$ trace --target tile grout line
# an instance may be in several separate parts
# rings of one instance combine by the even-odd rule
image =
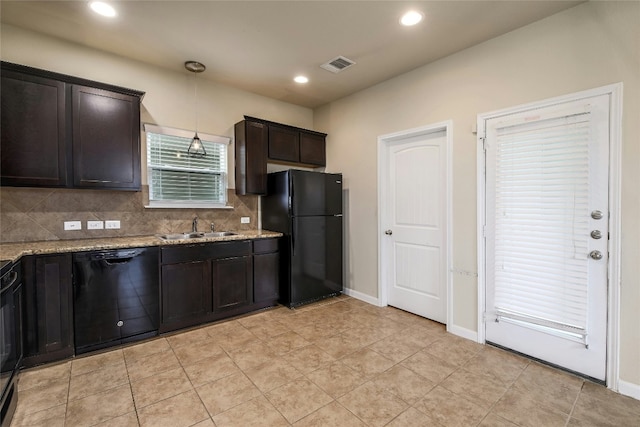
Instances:
[[[585,381],[583,378],[582,383],[579,391],[577,394],[571,409],[569,413],[569,416],[565,424],[565,427],[568,426],[572,418],[578,401],[583,391]]]
[[[208,417],[215,426],[216,424],[212,416],[207,407],[188,374],[182,362],[178,356],[175,352],[175,350],[173,346],[169,340],[167,341],[183,372],[190,384],[195,394],[207,413]],[[194,425],[207,420],[203,420],[196,422]],[[174,395],[167,398],[172,398],[178,395]],[[207,330],[206,334],[211,338]],[[221,347],[222,351],[226,353],[226,351]],[[202,385],[209,384],[207,383]],[[154,402],[154,404],[158,402]]]
[[[65,405],[65,409],[64,424],[65,426],[67,423],[67,418],[69,410],[69,400],[71,388],[72,370],[73,359],[69,365],[69,385],[67,391],[67,397]]]
[[[526,366],[512,383],[511,383],[494,403],[490,405],[488,412],[485,415],[480,421],[477,425],[481,425],[484,420],[490,415],[497,404],[506,395],[517,380],[522,374],[526,368]],[[508,419],[506,420],[514,424],[519,425],[517,422]],[[501,415],[493,414],[501,418],[505,418],[501,416],[499,416]]]
[[[225,348],[215,343],[231,361],[234,365],[252,384],[271,405],[280,413],[278,410],[269,400],[245,372],[240,367]],[[204,403],[194,384],[192,382],[180,360],[176,355],[177,359],[195,392],[208,414],[211,421],[215,424],[213,417]],[[221,414],[243,404],[258,398],[259,397],[254,397],[246,402],[240,403],[224,410],[219,414]],[[228,377],[234,374],[229,374],[204,384],[202,386]],[[238,322],[239,326],[243,328],[250,333],[252,332],[245,326],[242,323]],[[215,339],[215,337],[212,337],[207,330],[207,334],[210,338]],[[264,342],[260,338],[256,336],[259,342]],[[169,343],[173,351],[174,347]],[[287,419],[283,416],[285,420]]]
[[[139,427],[140,425],[140,421],[137,407],[135,398],[133,392],[130,375],[129,374],[129,370],[123,348],[119,350],[122,351],[122,356],[125,367],[125,370],[127,377],[129,388],[131,394],[132,402],[134,406],[134,411],[138,425]],[[112,418],[115,419],[116,417]]]

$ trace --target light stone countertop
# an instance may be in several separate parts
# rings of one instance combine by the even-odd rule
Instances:
[[[88,239],[43,241],[10,243],[0,243],[0,260],[18,261],[20,257],[29,255],[62,253],[95,250],[140,247],[194,244],[208,242],[230,241],[281,237],[282,233],[263,230],[244,230],[233,232],[238,233],[230,236],[172,240],[165,240],[155,235]]]

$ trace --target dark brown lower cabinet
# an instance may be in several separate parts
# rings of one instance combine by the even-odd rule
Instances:
[[[162,265],[161,271],[162,281],[162,324],[168,324],[172,323],[186,326],[200,323],[211,311],[211,267],[209,259],[204,261],[186,262],[166,265]]]
[[[231,310],[252,303],[253,296],[252,291],[253,286],[252,279],[252,259],[250,255],[246,256],[216,259],[212,261],[213,309],[214,313]]]
[[[166,247],[161,249],[161,299],[162,303],[160,333],[171,331],[243,313],[267,306],[253,307],[253,262],[251,241],[230,241]]]
[[[253,269],[254,273],[254,277],[253,290],[255,303],[272,302],[275,304],[279,297],[279,281],[280,259],[278,249],[278,245],[279,239],[265,239],[254,241]]]
[[[26,367],[62,359],[74,355],[73,321],[72,254],[53,255],[30,256],[23,259],[23,272],[25,296],[25,356],[22,364]]]

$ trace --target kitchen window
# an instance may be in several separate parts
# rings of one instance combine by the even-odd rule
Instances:
[[[189,145],[195,132],[146,124],[145,126],[147,149],[147,179],[149,186],[149,203],[147,207],[154,208],[225,208],[227,200],[227,154],[230,138],[227,137],[198,133],[206,152],[206,156],[187,154]]]

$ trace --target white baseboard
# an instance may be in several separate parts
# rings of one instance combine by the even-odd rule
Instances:
[[[618,384],[618,392],[621,394],[640,400],[640,385],[620,380],[619,379]]]
[[[349,296],[376,306],[379,306],[379,299],[368,295],[354,290],[349,288],[343,288],[343,289],[342,293]]]
[[[447,332],[454,334],[463,338],[471,340],[478,343],[478,335],[476,331],[471,330],[455,325],[447,325]]]

